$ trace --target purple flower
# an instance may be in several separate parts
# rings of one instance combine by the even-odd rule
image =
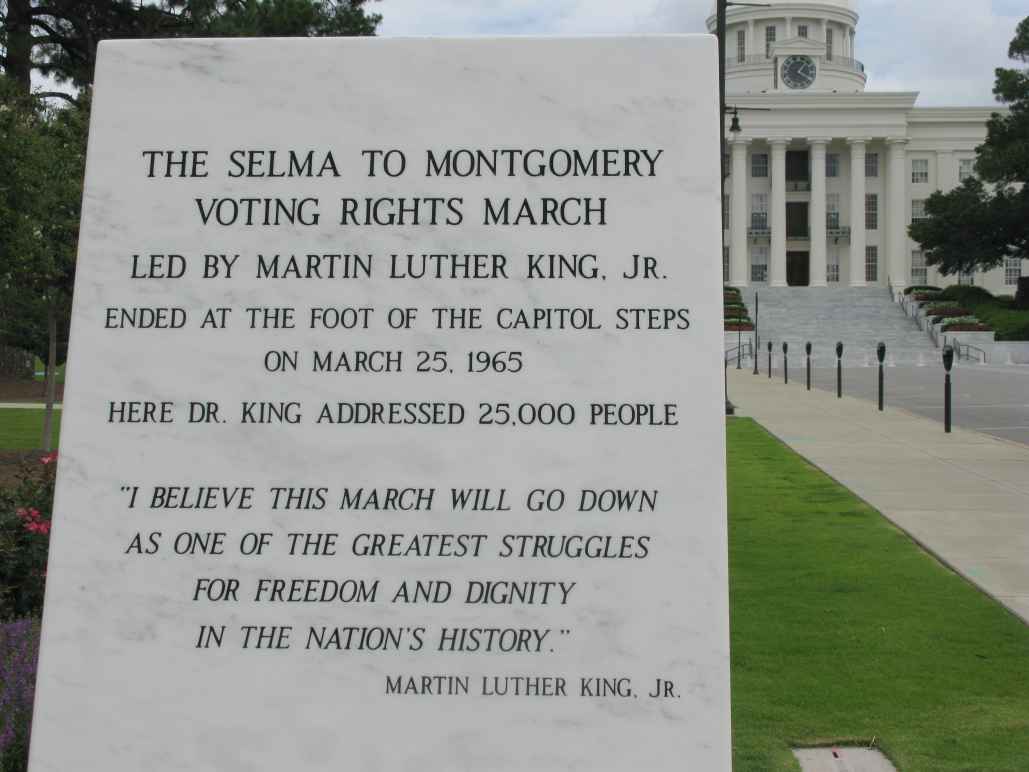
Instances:
[[[32,619],[24,619],[0,624],[0,765],[5,769],[23,769],[27,763],[28,742],[30,733],[39,644],[39,621]]]

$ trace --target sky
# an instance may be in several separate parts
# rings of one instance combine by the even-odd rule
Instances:
[[[1016,66],[1005,56],[1018,22],[1029,13],[1028,0],[855,0],[860,18],[857,27],[857,58],[866,64],[869,91],[919,91],[919,106],[994,106],[992,91],[996,66]],[[706,32],[705,21],[713,7],[713,0],[431,0],[380,0],[371,7],[384,16],[379,35],[548,35]]]

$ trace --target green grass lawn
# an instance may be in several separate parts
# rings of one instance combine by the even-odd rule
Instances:
[[[733,716],[735,772],[798,769],[789,751],[790,745],[870,744],[873,740],[902,772],[1024,772],[1029,769],[1029,626],[929,556],[879,514],[747,419],[728,421]]]
[[[28,450],[40,448],[43,428],[44,411],[40,409],[5,408],[0,410],[0,452],[14,450]],[[61,410],[54,410],[54,430],[52,435],[56,444],[59,433]]]

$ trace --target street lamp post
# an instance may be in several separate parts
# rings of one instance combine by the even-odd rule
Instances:
[[[729,0],[716,0],[716,32],[718,45],[719,87],[719,130],[720,168],[721,172],[720,185],[720,199],[721,221],[719,225],[721,236],[721,258],[725,250],[725,201],[724,186],[728,173],[726,158],[725,115],[729,112],[725,99],[725,66],[726,22],[727,6],[732,5],[755,6],[767,7],[767,3],[730,2]],[[738,115],[738,109],[733,107],[730,132],[737,134],[741,131]],[[735,409],[728,397],[727,388],[727,371],[726,374],[726,385],[725,406],[727,415],[733,415]],[[740,365],[738,348],[737,353],[737,369]],[[755,347],[755,369],[757,353]]]

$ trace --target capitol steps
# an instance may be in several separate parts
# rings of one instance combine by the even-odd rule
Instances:
[[[767,341],[772,341],[774,354],[781,356],[783,342],[788,342],[791,360],[802,361],[805,342],[812,342],[814,365],[823,367],[835,364],[835,347],[838,340],[844,343],[844,366],[862,366],[877,363],[876,348],[880,340],[887,346],[887,364],[924,365],[937,361],[940,355],[928,338],[891,298],[888,290],[880,287],[819,287],[752,287],[741,290],[753,319],[755,312],[755,294],[759,295],[758,330],[762,357],[767,356]]]

